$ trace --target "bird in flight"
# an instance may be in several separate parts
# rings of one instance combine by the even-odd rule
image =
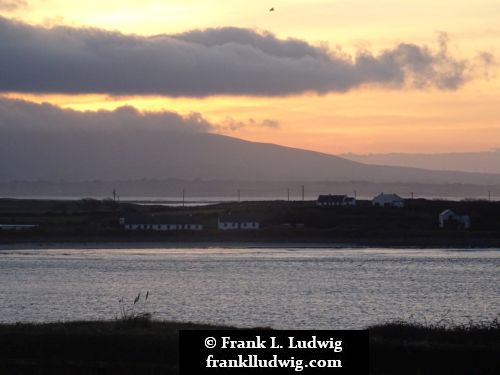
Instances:
[[[272,12],[276,9],[273,8],[275,7],[271,8],[270,7],[269,11]]]

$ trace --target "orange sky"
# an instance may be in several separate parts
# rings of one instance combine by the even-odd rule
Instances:
[[[474,70],[474,79],[455,91],[442,91],[435,89],[394,89],[371,87],[321,96],[313,94],[269,98],[265,97],[218,96],[201,99],[160,97],[124,97],[112,98],[105,95],[40,95],[11,93],[6,95],[38,102],[47,101],[61,106],[80,110],[111,109],[123,105],[131,105],[144,110],[171,110],[186,114],[197,111],[210,121],[219,123],[229,119],[239,121],[272,119],[280,123],[279,129],[253,125],[233,131],[221,130],[225,134],[250,140],[275,143],[330,153],[426,152],[481,151],[499,147],[500,133],[500,81],[497,64],[489,67],[488,77],[480,70]],[[198,0],[176,1],[98,1],[75,2],[52,0],[31,0],[28,6],[2,12],[3,16],[34,24],[88,26],[144,35],[184,32],[195,28],[234,26],[271,31],[281,38],[294,37],[315,44],[326,43],[332,48],[340,47],[349,54],[362,47],[376,52],[402,42],[436,46],[437,32],[447,32],[451,38],[450,48],[455,56],[473,61],[478,52],[485,51],[495,54],[500,40],[500,28],[497,21],[500,4],[482,0],[428,1],[411,2],[399,0],[385,1],[274,1],[276,12],[268,13],[269,1],[202,1]]]

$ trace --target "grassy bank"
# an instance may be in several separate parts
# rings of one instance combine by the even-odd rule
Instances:
[[[404,374],[409,375],[426,374],[464,374],[491,375],[500,373],[500,322],[496,320],[492,322],[455,326],[441,325],[431,326],[399,322],[382,325],[370,328],[370,369],[372,374]]]
[[[182,329],[213,329],[230,328],[196,324],[163,322],[140,320],[135,322],[112,321],[106,322],[78,322],[43,324],[0,325],[0,373],[6,374],[178,374],[178,332]],[[500,369],[500,325],[497,321],[491,323],[456,327],[424,326],[402,323],[393,323],[370,328],[370,374],[485,374],[497,374]]]

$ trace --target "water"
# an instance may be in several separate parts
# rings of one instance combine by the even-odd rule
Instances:
[[[0,318],[1,322],[112,319],[119,313],[118,299],[123,297],[127,308],[133,306],[133,300],[139,291],[151,291],[146,305],[138,303],[135,310],[153,312],[156,318],[183,321],[221,323],[242,326],[268,326],[276,328],[313,329],[340,329],[359,328],[396,319],[430,322],[448,321],[458,323],[494,319],[500,312],[500,250],[438,250],[298,248],[195,248],[191,249],[62,249],[0,250]]]

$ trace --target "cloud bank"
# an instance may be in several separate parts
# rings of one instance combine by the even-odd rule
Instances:
[[[320,94],[347,91],[367,85],[373,85],[394,88],[425,88],[432,87],[444,90],[456,90],[470,78],[471,62],[452,56],[448,50],[446,36],[442,36],[436,49],[409,43],[402,43],[376,54],[368,51],[361,51],[355,56],[335,53],[322,46],[314,46],[304,41],[293,39],[282,40],[269,33],[237,28],[224,28],[193,31],[180,34],[145,37],[95,29],[63,27],[43,28],[0,18],[0,92],[63,93],[108,93],[114,95],[153,95],[203,97],[217,95],[281,96],[312,92]]]
[[[0,0],[0,11],[4,11],[9,12],[17,10],[23,8],[27,7],[28,3],[24,0]]]
[[[112,111],[101,110],[84,112],[65,109],[49,104],[37,104],[24,101],[0,98],[0,180],[23,179],[52,179],[65,178],[82,179],[105,178],[106,175],[123,177],[132,175],[149,176],[150,170],[155,170],[156,175],[161,175],[162,166],[170,163],[174,164],[179,161],[168,157],[170,148],[177,147],[181,149],[185,147],[179,139],[208,135],[216,126],[205,120],[200,114],[194,113],[187,116],[182,116],[174,112],[140,112],[133,107],[125,106]],[[196,154],[196,150],[185,150]]]
[[[208,132],[213,130],[217,127],[203,118],[201,114],[195,113],[186,116],[182,116],[175,112],[167,111],[140,111],[131,106],[124,106],[112,111],[107,110],[91,111],[77,111],[69,109],[64,109],[48,103],[38,104],[21,100],[13,100],[0,97],[0,133],[4,141],[11,136],[27,136],[32,132],[38,135],[64,133],[77,137],[81,135],[100,137],[104,135],[113,135],[120,136],[125,133],[132,137],[147,133],[160,135],[165,133],[180,132],[196,133],[201,132]]]
[[[229,117],[217,124],[217,130],[222,132],[226,132],[237,131],[243,129],[255,129],[264,128],[271,129],[275,130],[280,129],[281,125],[280,125],[279,121],[272,119],[265,119],[261,121],[258,121],[252,118],[247,119],[246,121],[236,120],[230,117]]]

